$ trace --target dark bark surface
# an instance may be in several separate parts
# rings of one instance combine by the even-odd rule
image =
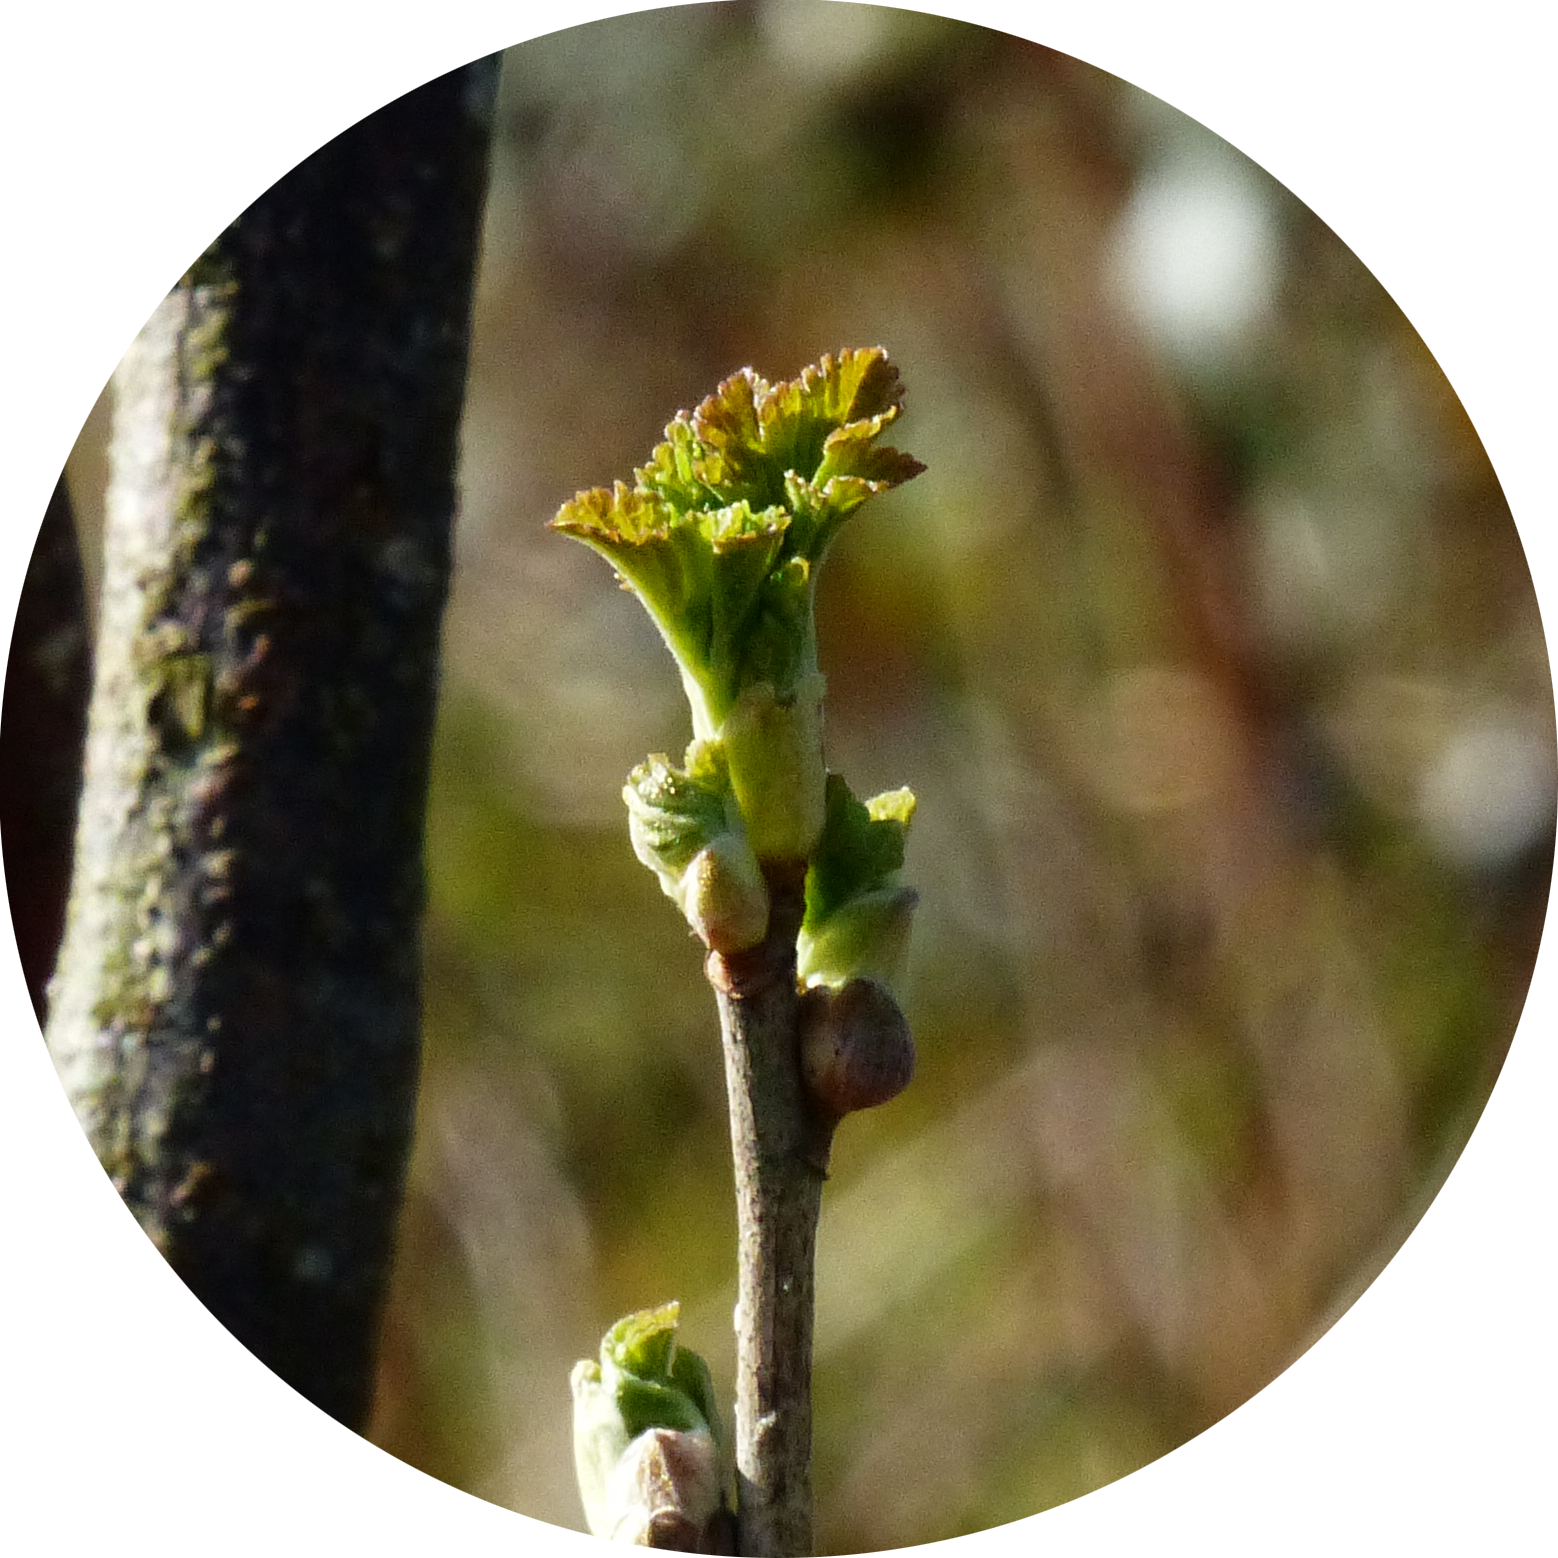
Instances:
[[[0,731],[5,732],[5,759],[0,764],[0,1336],[10,1320],[25,1227],[21,1202],[26,1183],[25,1127],[33,1111],[33,1069],[44,1024],[44,994],[64,923],[87,697],[87,633],[79,554],[48,380],[48,343],[44,328],[44,293],[31,217],[22,68],[8,6],[0,4]]]
[[[423,817],[454,504],[457,439],[496,63],[488,59],[420,87],[339,137],[270,189],[201,257],[145,329],[118,373],[100,630],[69,925],[53,992],[48,1041],[79,1115],[116,1186],[179,1275],[235,1336],[312,1402],[359,1429],[370,1405],[373,1356],[410,1135],[419,1053]]]

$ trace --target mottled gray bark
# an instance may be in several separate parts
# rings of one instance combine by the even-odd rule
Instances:
[[[436,80],[364,120],[283,178],[210,247],[154,315],[117,374],[102,608],[69,922],[51,997],[48,1043],[81,1121],[117,1188],[179,1275],[235,1336],[302,1394],[345,1424],[360,1428],[370,1405],[373,1356],[410,1134],[419,1052],[423,821],[472,287],[497,63],[488,59]]]
[[[770,923],[764,942],[747,953],[707,959],[707,972],[719,1002],[731,1120],[739,1229],[736,1434],[738,1552],[748,1558],[799,1558],[812,1552],[811,1385],[816,1237],[832,1127],[809,1106],[801,1081],[795,944],[802,913],[803,869],[789,876],[770,871]]]
[[[44,1024],[44,994],[64,921],[87,695],[87,634],[79,555],[50,393],[42,279],[33,235],[22,68],[8,6],[0,0],[0,739],[6,754],[0,766],[0,1335],[6,1335],[22,1252],[22,1194],[28,1166],[25,1129],[33,1107],[33,1066]]]

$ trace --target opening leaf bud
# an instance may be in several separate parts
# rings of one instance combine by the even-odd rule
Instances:
[[[598,1359],[580,1361],[572,1372],[576,1472],[587,1521],[594,1535],[646,1545],[667,1546],[709,1527],[723,1503],[722,1438],[710,1374],[701,1356],[675,1344],[680,1305],[674,1303],[626,1316],[605,1334]]]
[[[916,801],[907,788],[883,793],[863,803],[855,798],[840,774],[827,775],[825,825],[807,874],[805,912],[797,943],[798,975],[803,986],[828,985],[840,987],[853,977],[867,977],[889,985],[896,977],[907,945],[918,894],[897,882]]]
[[[766,884],[752,848],[730,782],[723,752],[718,743],[696,740],[689,746],[683,770],[674,767],[664,755],[654,755],[632,771],[622,793],[629,810],[630,839],[640,860],[655,872],[663,891],[677,903],[693,930],[711,950],[729,955],[758,944],[766,933],[769,903]]]

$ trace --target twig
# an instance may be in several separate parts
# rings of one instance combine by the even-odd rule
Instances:
[[[643,602],[679,664],[695,733],[680,769],[659,753],[631,771],[624,792],[633,847],[710,951],[705,969],[718,997],[729,1095],[739,1226],[736,1437],[737,1551],[752,1558],[798,1558],[811,1552],[811,1376],[815,1242],[829,1143],[838,1118],[893,1097],[913,1072],[913,1040],[888,986],[910,928],[916,894],[896,881],[915,798],[904,788],[861,801],[823,764],[823,678],[817,667],[813,577],[833,534],[864,501],[921,473],[918,460],[873,442],[902,409],[898,373],[880,346],[826,355],[796,380],[774,385],[744,367],[690,413],[679,413],[633,484],[586,490],[561,507],[551,527],[599,551]],[[576,1439],[587,1511],[635,1432],[700,1425],[708,1415],[668,1390],[648,1421],[631,1391],[605,1411],[595,1391],[576,1392]],[[618,1323],[667,1333],[642,1315]],[[606,1535],[616,1526],[592,1513],[591,1528]]]
[[[815,1246],[830,1129],[806,1104],[799,1071],[795,939],[802,909],[801,876],[769,871],[771,913],[768,934],[759,946],[730,958],[711,953],[706,966],[719,1003],[729,1097],[739,1223],[739,1294],[736,1315],[737,1349],[736,1450],[739,1552],[752,1558],[792,1558],[812,1552],[811,1395]]]

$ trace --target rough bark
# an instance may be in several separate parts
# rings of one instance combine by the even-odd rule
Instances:
[[[233,1334],[303,1395],[347,1425],[361,1428],[370,1403],[373,1356],[410,1133],[419,1051],[423,820],[473,276],[497,63],[489,59],[437,79],[360,123],[285,176],[210,247],[154,315],[117,374],[102,608],[68,927],[51,999],[48,1043],[81,1121],[118,1189],[178,1274]]]
[[[25,1228],[21,1197],[26,1185],[25,1127],[33,1108],[33,1069],[44,1024],[44,993],[64,922],[87,696],[87,630],[79,554],[50,392],[41,267],[33,237],[22,68],[8,6],[0,2],[0,732],[5,732],[5,762],[0,762],[0,1336],[10,1321]]]
[[[730,1108],[739,1228],[736,1409],[737,1551],[749,1558],[798,1558],[812,1551],[811,1382],[816,1237],[831,1129],[807,1104],[800,1073],[795,941],[801,918],[803,871],[788,877],[770,872],[771,920],[765,942],[750,952],[707,960],[720,1011]]]

